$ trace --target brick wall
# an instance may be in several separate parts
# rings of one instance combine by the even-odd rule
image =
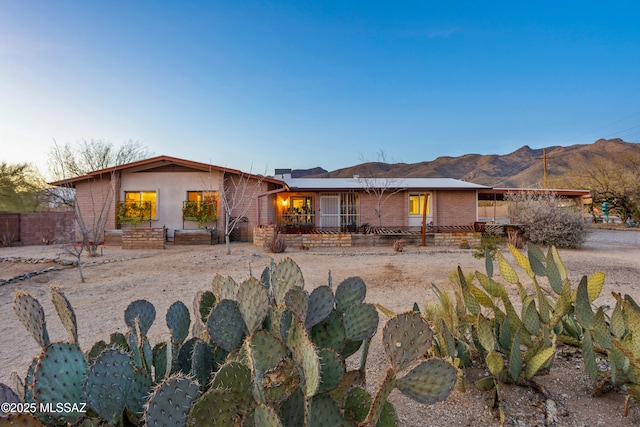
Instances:
[[[347,247],[352,246],[352,239],[350,233],[332,233],[330,234],[282,234],[286,241],[288,247],[298,247],[302,246],[313,247]],[[254,246],[264,247],[264,242],[275,237],[276,228],[267,226],[258,226],[253,228],[253,242]]]
[[[74,230],[74,217],[73,212],[43,212],[39,213],[0,214],[0,244],[6,240],[11,241],[15,244],[18,242],[22,245],[38,245],[68,242],[73,238]]]
[[[403,227],[407,225],[408,219],[408,197],[404,191],[390,196],[389,198],[385,200],[381,207],[382,226],[387,227]],[[360,206],[361,224],[367,223],[375,227],[380,226],[380,220],[376,215],[376,210],[378,207],[378,198],[374,195],[370,195],[364,192],[360,194]],[[390,194],[386,193],[382,198],[382,201]]]
[[[436,207],[434,210],[434,224],[438,226],[448,226],[471,225],[476,221],[477,199],[476,191],[437,191],[435,198]]]
[[[404,239],[408,244],[420,245],[422,238],[420,234],[403,234],[399,233],[389,234],[358,234],[342,233],[324,234],[283,234],[289,247],[299,247],[303,245],[309,247],[339,247],[362,246],[392,246],[395,240]],[[480,245],[481,233],[462,232],[458,233],[426,233],[426,246],[457,246],[464,242],[472,246]],[[263,247],[266,240],[273,238],[277,229],[273,227],[262,227],[258,226],[253,229],[253,240],[254,246]]]
[[[76,189],[76,203],[83,220],[89,230],[97,223],[101,215],[107,215],[107,220],[103,229],[116,229],[116,218],[115,214],[116,208],[115,193],[112,187],[111,180],[108,178],[91,181],[84,181],[77,184]],[[102,241],[105,238],[100,236]]]
[[[122,230],[122,249],[165,249],[165,228],[128,228]]]

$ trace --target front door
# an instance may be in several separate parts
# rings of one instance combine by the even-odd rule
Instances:
[[[333,196],[320,196],[320,227],[332,227],[336,228],[340,227],[340,197],[337,195]]]

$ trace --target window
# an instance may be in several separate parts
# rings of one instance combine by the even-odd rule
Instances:
[[[421,193],[417,194],[409,194],[409,215],[423,215],[424,211],[425,203],[425,197],[427,197],[427,204],[426,208],[427,210],[426,214],[429,215],[431,214],[430,209],[430,200],[429,193]]]
[[[217,192],[207,191],[187,191],[187,201],[192,202],[199,202],[197,203],[203,202],[212,204],[217,207],[218,200],[218,196]]]
[[[148,203],[150,205],[151,213],[150,218],[157,218],[157,196],[155,191],[125,191],[125,203],[128,205],[136,205],[141,206]]]

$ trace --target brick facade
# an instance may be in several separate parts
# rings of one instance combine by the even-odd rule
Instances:
[[[122,249],[165,249],[165,228],[129,228],[122,231]]]

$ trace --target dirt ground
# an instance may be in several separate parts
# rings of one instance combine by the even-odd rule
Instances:
[[[13,370],[23,377],[30,360],[38,353],[39,347],[13,314],[12,301],[16,290],[28,291],[44,305],[51,341],[66,340],[66,335],[51,303],[48,289],[51,284],[59,285],[73,305],[78,319],[80,345],[87,350],[96,340],[108,339],[110,332],[126,330],[123,313],[130,301],[147,298],[157,308],[157,318],[149,334],[152,344],[166,339],[168,333],[164,321],[166,310],[175,300],[182,300],[189,308],[196,291],[208,288],[215,273],[232,276],[237,282],[245,279],[251,270],[258,277],[272,256],[277,261],[287,256],[299,264],[303,272],[307,290],[327,283],[330,271],[335,286],[348,277],[361,276],[367,284],[367,301],[380,304],[397,312],[410,310],[415,301],[420,307],[433,298],[431,282],[443,289],[450,289],[448,274],[458,266],[467,271],[484,270],[484,260],[474,258],[471,250],[409,246],[401,253],[395,253],[391,247],[287,249],[286,253],[272,255],[245,242],[232,245],[232,255],[226,255],[224,246],[168,246],[166,250],[146,251],[104,247],[102,257],[85,259],[86,284],[80,282],[77,269],[47,261],[57,257],[71,259],[58,248],[46,246],[0,248],[0,280],[53,267],[60,269],[0,286],[0,380],[6,381]],[[546,391],[546,396],[526,387],[503,386],[502,390],[508,425],[597,426],[616,425],[620,427],[640,425],[640,403],[632,403],[627,417],[623,416],[624,393],[615,390],[600,397],[592,397],[592,384],[583,367],[579,351],[570,347],[559,347],[550,373],[534,378]],[[585,246],[578,250],[561,250],[560,254],[567,268],[572,285],[576,286],[581,276],[603,271],[606,275],[605,287],[597,304],[613,304],[612,292],[627,293],[640,302],[640,231],[604,231],[598,230],[591,234]],[[467,369],[467,392],[452,392],[446,401],[430,406],[417,404],[395,390],[391,397],[403,426],[496,426],[500,423],[491,407],[491,392],[480,392],[474,388],[473,382],[489,373],[477,367]],[[388,365],[380,341],[385,318],[382,313],[379,330],[372,343],[368,366],[368,386],[373,390],[382,380]],[[526,275],[518,269],[521,278]]]

